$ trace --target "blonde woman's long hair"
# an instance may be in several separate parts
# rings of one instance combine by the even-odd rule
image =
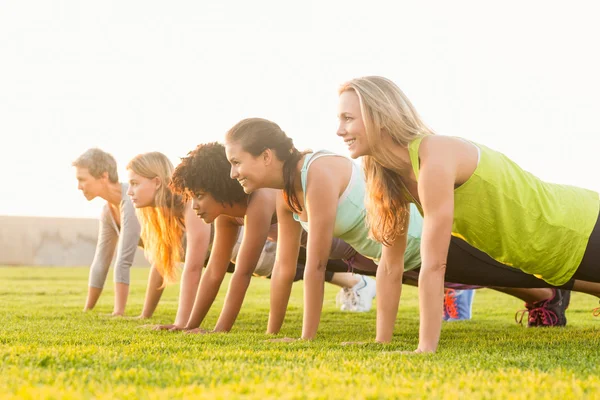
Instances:
[[[182,259],[183,253],[182,239],[184,234],[183,213],[184,205],[181,196],[173,194],[169,187],[169,183],[174,169],[173,165],[165,155],[159,152],[151,152],[138,155],[131,160],[127,166],[128,169],[143,177],[150,179],[158,178],[161,183],[155,194],[155,205],[151,207],[146,207],[135,209],[141,226],[141,237],[144,244],[144,251],[146,256],[159,272],[166,282],[173,281],[176,275],[176,270]]]
[[[397,144],[403,147],[408,147],[409,143],[420,136],[434,134],[432,130],[424,124],[413,105],[397,85],[390,80],[379,76],[367,76],[348,81],[340,87],[339,94],[348,91],[354,91],[358,96],[368,144],[370,148],[370,155],[363,157],[363,167],[366,179],[366,201],[367,219],[371,236],[385,245],[391,245],[406,228],[408,221],[410,197],[401,175],[412,167],[404,162],[387,146],[381,141],[384,135],[388,136]]]

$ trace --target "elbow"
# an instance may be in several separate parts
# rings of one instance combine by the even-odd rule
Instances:
[[[316,267],[311,268],[309,267],[305,268],[304,273],[304,280],[307,281],[324,281],[325,278],[326,264],[321,262],[316,265]]]
[[[419,282],[422,282],[423,279],[441,279],[442,281],[445,279],[446,267],[445,263],[432,263],[427,265],[423,264],[419,274]]]
[[[391,284],[401,284],[404,272],[403,263],[402,261],[399,266],[395,266],[388,264],[379,264],[377,271],[377,277],[383,278],[387,282]]]
[[[296,273],[296,271],[294,270],[289,269],[289,270],[284,269],[274,268],[273,273],[271,279],[280,283],[293,284]]]
[[[254,274],[250,271],[238,269],[236,269],[233,274],[232,279],[238,280],[238,279],[245,282],[249,282],[251,279],[253,275]]]

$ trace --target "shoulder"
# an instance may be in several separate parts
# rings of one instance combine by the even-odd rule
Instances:
[[[464,139],[456,137],[439,135],[428,135],[422,139],[419,149],[419,157],[422,159],[432,158],[441,159],[455,158],[462,155],[465,152],[475,149],[475,145]]]
[[[108,218],[110,218],[110,214],[111,214],[110,208],[108,202],[106,202],[102,208],[100,214],[100,221],[102,222]]]
[[[312,178],[318,176],[324,175],[333,177],[342,175],[339,174],[347,171],[347,168],[352,165],[352,161],[344,156],[329,152],[324,151],[319,153],[329,154],[326,156],[315,157],[311,162],[310,167],[308,170],[308,176]]]
[[[468,140],[453,136],[435,135],[427,135],[421,140],[421,144],[419,147],[419,155],[424,155],[432,153],[447,153],[463,149],[474,148],[474,145]]]

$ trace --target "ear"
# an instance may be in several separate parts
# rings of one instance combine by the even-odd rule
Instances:
[[[273,160],[274,155],[272,149],[266,148],[261,155],[265,165],[270,165]]]
[[[106,171],[101,174],[100,179],[108,181],[109,180],[109,176],[107,171]]]
[[[151,180],[155,183],[157,189],[161,187],[162,186],[162,182],[159,177],[155,177]]]

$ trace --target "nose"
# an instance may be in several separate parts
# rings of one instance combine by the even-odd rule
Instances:
[[[78,183],[78,190],[82,191],[83,189],[83,187],[81,183]]]
[[[198,210],[199,208],[198,200],[196,198],[192,198],[192,209],[194,210]]]
[[[134,194],[132,189],[131,186],[131,184],[128,188],[127,193],[127,195],[131,197]]]
[[[338,136],[343,137],[346,133],[346,131],[343,125],[343,123],[344,122],[340,121],[336,134]]]
[[[230,175],[231,179],[237,179],[237,178],[239,175],[235,166],[232,165],[230,171]]]

